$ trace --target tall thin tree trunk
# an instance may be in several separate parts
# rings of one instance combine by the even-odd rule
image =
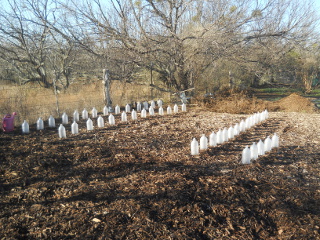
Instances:
[[[302,74],[302,78],[304,85],[305,91],[306,93],[310,93],[312,89],[312,81],[310,76],[309,78],[307,71],[304,71]]]
[[[153,84],[153,66],[151,62],[150,77],[150,83],[151,87],[150,88],[150,92],[151,96],[150,96],[153,101],[154,96],[154,92],[152,91],[154,91]]]
[[[53,82],[54,91],[56,102],[56,110],[59,117],[60,117],[60,113],[59,102],[58,96],[56,83],[56,79],[54,79]]]
[[[107,69],[103,69],[103,77],[104,91],[105,103],[108,108],[109,112],[112,112],[113,108],[112,107],[112,102],[110,92],[110,83],[109,74]]]

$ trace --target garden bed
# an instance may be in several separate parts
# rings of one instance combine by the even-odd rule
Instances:
[[[269,119],[261,123],[223,144],[203,152],[198,156],[190,156],[190,143],[193,137],[200,138],[201,134],[208,135],[212,132],[238,123],[249,115],[242,114],[216,113],[204,108],[194,107],[187,112],[170,115],[149,117],[133,122],[119,123],[120,115],[116,116],[117,124],[88,132],[82,119],[79,124],[80,134],[70,135],[70,125],[66,126],[68,138],[60,140],[56,129],[35,130],[35,126],[31,125],[29,135],[22,135],[19,127],[12,133],[0,133],[0,239],[219,239],[319,239],[320,215],[320,131],[318,126],[320,115],[315,113],[269,112]],[[242,148],[275,133],[280,137],[280,147],[261,157],[249,165],[240,165]]]

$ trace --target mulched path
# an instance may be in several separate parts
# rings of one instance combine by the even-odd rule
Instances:
[[[154,116],[134,122],[120,123],[120,116],[116,116],[117,124],[88,132],[82,119],[79,125],[80,133],[72,136],[67,125],[67,139],[59,139],[56,129],[35,130],[35,126],[31,126],[29,135],[22,135],[19,128],[12,133],[0,135],[0,239],[320,239],[320,145],[319,114],[271,112],[268,119],[225,143],[203,152],[198,156],[190,156],[190,143],[193,137],[199,139],[202,134],[208,135],[238,122],[250,115],[218,113],[199,108],[191,108],[188,112],[162,116]],[[280,147],[268,153],[249,165],[240,165],[242,148],[275,133],[280,137]]]

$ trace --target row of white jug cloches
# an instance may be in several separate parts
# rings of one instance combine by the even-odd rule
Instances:
[[[137,103],[137,111],[132,109],[128,103],[125,107],[125,111],[121,112],[121,121],[127,121],[127,113],[131,113],[131,120],[137,120],[138,116],[137,112],[139,110],[141,118],[146,118],[148,110],[149,116],[155,115],[155,111],[154,109],[155,105],[151,103],[149,108],[147,102],[144,101],[142,111],[141,108],[142,103]],[[77,123],[80,119],[80,114],[76,109],[73,114],[73,122],[71,125],[71,130],[72,134],[78,134],[78,125]],[[81,115],[82,119],[87,120],[87,130],[93,130],[93,122],[89,117],[89,113],[85,108]],[[93,108],[91,112],[92,118],[97,118],[97,123],[98,127],[104,127],[104,121],[102,116],[98,116],[98,112],[96,108]],[[113,114],[109,112],[106,106],[103,109],[103,115],[107,116],[109,114],[108,118],[108,122],[111,126],[115,124],[115,118]],[[59,129],[63,129],[64,125],[68,124],[69,120],[68,115],[64,112],[61,117],[62,123],[59,127]],[[168,106],[166,110],[167,114],[177,113],[179,112],[179,108],[177,104],[175,104],[172,111],[171,106]],[[29,124],[25,119],[22,124],[22,133],[26,134],[29,133]],[[56,127],[55,119],[52,115],[48,119],[48,127],[52,128]],[[37,121],[37,130],[44,130],[44,122],[41,117]],[[164,115],[164,111],[162,105],[162,100],[160,103],[158,100],[158,115]],[[120,114],[120,107],[117,105],[115,108],[115,114]],[[186,104],[181,104],[181,111],[186,112]],[[62,137],[66,135],[61,134]],[[147,110],[145,107],[148,107]],[[60,131],[63,132],[63,130]]]

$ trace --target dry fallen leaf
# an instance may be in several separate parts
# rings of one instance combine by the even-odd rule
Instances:
[[[101,220],[97,218],[93,218],[92,221],[98,223],[102,222],[101,221]]]
[[[4,203],[0,211],[0,239],[10,236],[14,238],[65,238],[66,234],[73,239],[102,239],[111,236],[127,239],[173,239],[285,239],[289,237],[297,239],[302,235],[317,240],[320,220],[318,212],[320,199],[319,181],[320,147],[316,142],[320,142],[319,114],[278,113],[270,112],[270,119],[244,132],[227,142],[203,152],[197,157],[190,156],[189,147],[191,137],[198,137],[235,124],[245,117],[243,114],[228,114],[192,109],[190,113],[160,117],[156,116],[134,122],[127,128],[123,125],[94,130],[95,137],[85,130],[85,121],[79,123],[83,131],[64,140],[57,140],[56,131],[46,130],[40,133],[35,131],[29,135],[22,137],[18,134],[0,134],[0,151],[7,153],[5,161],[1,162],[0,175],[0,202]],[[238,163],[243,147],[276,132],[280,137],[282,146],[260,157],[255,163],[245,167]],[[48,140],[46,149],[42,149],[44,135]],[[289,125],[290,131],[281,131]],[[158,124],[151,124],[155,121],[162,121]],[[199,122],[199,126],[195,128],[195,122]]]

